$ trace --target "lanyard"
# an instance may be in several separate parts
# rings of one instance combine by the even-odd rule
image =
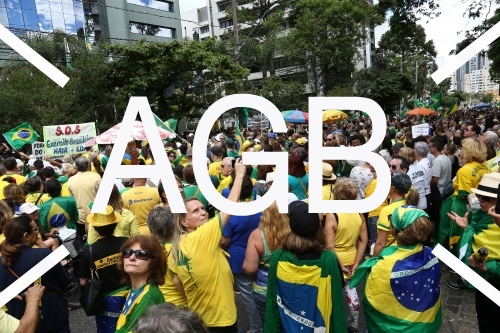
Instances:
[[[139,295],[143,293],[145,286],[148,284],[146,284],[135,290],[131,289],[131,290],[128,296],[122,311],[122,314],[124,314],[128,313],[131,307],[135,302]]]

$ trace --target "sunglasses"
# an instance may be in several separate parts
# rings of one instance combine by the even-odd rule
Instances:
[[[494,198],[486,196],[484,196],[476,194],[476,197],[480,200],[484,201],[485,202],[490,202],[493,198],[494,200]]]
[[[169,155],[168,157],[170,158],[171,157],[177,157],[174,155]]]
[[[390,165],[390,168],[393,170],[397,170],[398,166],[396,165]]]
[[[140,260],[147,260],[151,258],[153,258],[153,256],[149,251],[143,250],[135,250],[128,248],[122,251],[124,258],[129,258],[133,255],[131,254],[135,254],[135,257]]]

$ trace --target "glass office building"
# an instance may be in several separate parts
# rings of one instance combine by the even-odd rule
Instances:
[[[14,32],[21,33],[25,31],[54,32],[52,31],[59,30],[68,34],[77,34],[79,29],[83,29],[85,22],[83,4],[83,0],[0,0],[0,23]]]

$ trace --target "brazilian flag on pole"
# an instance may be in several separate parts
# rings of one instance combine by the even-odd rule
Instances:
[[[243,142],[245,141],[242,134],[240,130],[239,121],[237,118],[235,121],[235,136],[238,143],[238,150],[242,150],[241,149],[243,146]],[[238,152],[241,154],[241,151]]]
[[[444,116],[447,117],[451,115],[457,111],[458,109],[458,105],[457,100],[453,100],[453,101],[449,109],[445,114]]]
[[[428,107],[433,110],[437,111],[437,108],[440,107],[441,103],[441,93],[439,93],[434,95],[433,95],[429,101],[427,103]]]
[[[28,122],[26,122],[14,128],[3,134],[8,143],[16,150],[20,150],[25,144],[31,144],[35,142],[40,137],[38,133],[34,130]]]

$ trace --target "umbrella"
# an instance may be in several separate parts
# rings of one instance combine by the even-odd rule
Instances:
[[[96,144],[115,144],[120,129],[121,123],[114,126],[105,132],[98,136],[84,143],[84,147],[90,147]],[[141,121],[135,121],[129,138],[129,142],[133,140],[138,140],[142,141],[147,139],[146,131]],[[161,139],[173,138],[177,137],[175,133],[161,128],[157,128]]]
[[[323,110],[322,115],[322,119],[323,123],[330,123],[337,122],[343,119],[347,119],[348,115],[343,112],[339,110]]]
[[[478,104],[473,107],[474,109],[485,108],[491,107],[491,105],[487,103],[480,103]]]
[[[290,110],[286,111],[282,111],[281,113],[284,118],[285,121],[291,123],[307,123],[308,121],[308,113],[306,112],[301,111],[297,110]]]
[[[422,116],[437,115],[437,112],[433,110],[421,107],[420,108],[416,108],[409,111],[405,114],[408,116],[408,115],[413,116]]]

